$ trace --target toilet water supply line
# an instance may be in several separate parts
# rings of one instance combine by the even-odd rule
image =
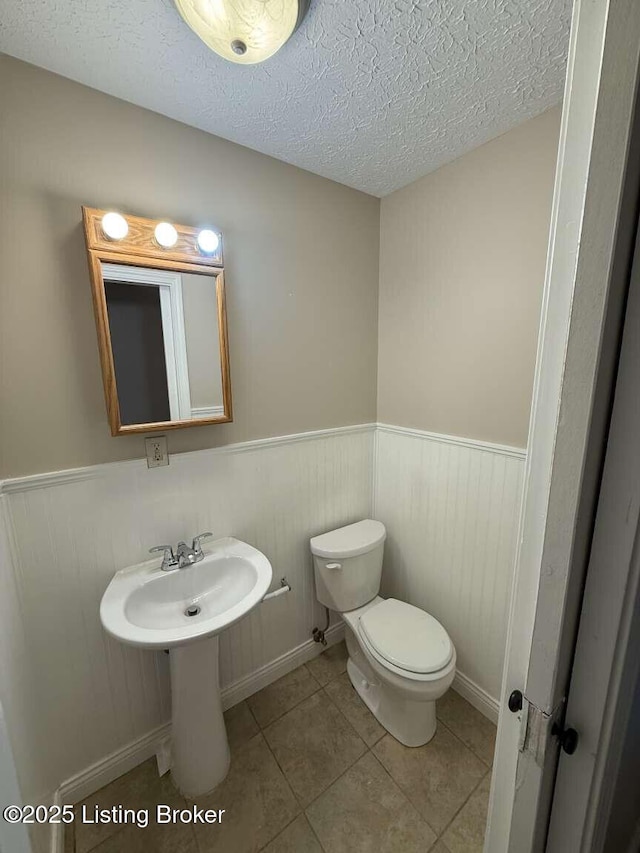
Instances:
[[[328,645],[325,636],[325,632],[329,629],[330,623],[330,613],[329,608],[325,606],[325,625],[323,629],[317,628],[319,627],[314,627],[312,631],[312,636],[315,643],[320,643],[324,646]]]

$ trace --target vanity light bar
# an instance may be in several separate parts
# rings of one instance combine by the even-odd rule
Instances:
[[[111,211],[103,215],[101,221],[102,232],[109,240],[120,241],[127,237],[129,230],[129,226],[125,217],[119,213]],[[179,236],[175,226],[168,222],[162,221],[155,226],[154,233],[154,238],[157,245],[164,249],[171,249],[177,244]],[[214,255],[220,246],[220,235],[211,229],[203,229],[198,232],[195,241],[199,253],[206,255]]]

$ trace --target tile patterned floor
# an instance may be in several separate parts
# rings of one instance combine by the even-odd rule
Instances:
[[[232,756],[230,772],[224,782],[209,795],[195,800],[198,806],[227,810],[220,825],[127,827],[78,825],[66,839],[65,853],[252,853],[478,853],[482,852],[496,727],[452,690],[437,704],[438,730],[431,743],[416,749],[404,748],[383,729],[360,700],[346,675],[346,648],[340,643],[225,713]],[[177,808],[188,805],[166,777],[159,779],[151,759],[85,800],[90,809],[118,804],[143,809],[161,801]]]

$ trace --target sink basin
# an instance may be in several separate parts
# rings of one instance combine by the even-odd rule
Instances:
[[[103,596],[100,608],[101,621],[107,633],[123,643],[152,650],[169,649],[172,702],[172,778],[181,792],[190,798],[213,790],[225,777],[229,767],[229,748],[223,716],[218,671],[218,636],[221,631],[238,621],[262,601],[272,580],[272,568],[269,561],[260,551],[236,538],[222,538],[204,548],[205,555],[202,560],[185,568],[163,572],[157,559],[121,570],[114,576]]]
[[[167,649],[215,635],[239,620],[261,601],[272,581],[272,568],[267,558],[255,548],[234,538],[223,538],[205,547],[205,558],[192,566],[167,572],[161,570],[157,559],[121,570],[113,578],[103,597],[100,609],[101,622],[106,631],[121,642],[150,649]]]

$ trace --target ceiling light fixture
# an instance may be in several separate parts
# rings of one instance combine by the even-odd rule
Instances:
[[[171,224],[167,222],[161,222],[155,227],[154,234],[156,242],[163,248],[172,248],[176,243],[178,239],[178,234],[176,228]]]
[[[287,41],[299,26],[309,6],[309,0],[174,0],[176,7],[186,22],[208,47],[227,60],[242,64],[254,64],[264,61],[276,53]]]
[[[129,230],[127,221],[121,214],[114,212],[108,212],[102,217],[101,224],[104,233],[110,240],[120,240],[127,236]]]

